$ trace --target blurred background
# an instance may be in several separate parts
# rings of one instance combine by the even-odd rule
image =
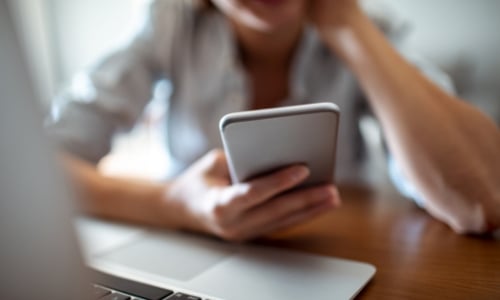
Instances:
[[[367,5],[377,11],[386,11],[400,28],[400,33],[404,44],[413,49],[448,73],[452,78],[459,95],[471,102],[493,118],[500,124],[500,54],[500,1],[496,0],[367,0]],[[147,0],[15,0],[14,3],[19,15],[29,53],[43,106],[48,107],[52,98],[65,86],[76,72],[83,70],[104,54],[126,41],[140,23]],[[104,169],[118,169],[122,172],[134,173],[138,167],[150,177],[161,177],[161,170],[154,170],[167,160],[163,149],[164,141],[155,124],[163,115],[162,111],[168,108],[160,101],[155,101],[149,108],[141,125],[126,137],[117,138],[115,146],[126,151],[115,151],[115,158],[120,152],[121,158],[129,161],[128,165],[110,160],[102,164],[114,167]],[[149,157],[149,162],[139,161],[136,166],[128,155]],[[164,85],[159,89],[159,93],[168,93],[169,85]]]

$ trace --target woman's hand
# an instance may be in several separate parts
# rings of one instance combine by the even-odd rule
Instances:
[[[361,10],[357,0],[312,0],[310,19],[316,26],[322,40],[336,56],[340,58],[356,77],[371,107],[382,127],[389,150],[401,167],[403,175],[412,183],[425,200],[423,205],[431,215],[447,224],[457,233],[482,233],[500,228],[499,158],[500,138],[498,127],[485,115],[464,101],[445,92],[427,78],[414,66],[408,63],[389,42],[382,33]]]
[[[179,212],[177,223],[184,229],[213,234],[224,239],[232,241],[242,241],[254,238],[275,230],[303,222],[340,205],[340,198],[336,187],[332,185],[326,185],[308,188],[290,192],[289,190],[305,180],[310,173],[305,166],[292,166],[241,184],[231,185],[226,158],[222,150],[214,150],[203,157],[170,184],[166,191],[164,201],[177,207]]]
[[[321,34],[326,33],[324,32],[341,28],[349,24],[354,17],[364,16],[364,15],[359,5],[357,0],[312,0],[310,10],[310,20],[316,27]]]
[[[418,180],[419,171],[415,168],[410,169],[406,172],[415,178],[414,183],[423,196],[424,206],[431,215],[446,223],[457,233],[487,233],[500,229],[500,131],[497,125],[486,117],[477,109],[462,101],[455,100],[445,107],[450,113],[450,120],[456,130],[428,145],[428,151],[436,158],[434,165],[441,171],[435,175],[424,171],[424,176],[429,182]],[[428,131],[434,131],[436,126],[445,127],[446,117],[441,117],[437,123],[431,123],[427,120],[422,126]]]

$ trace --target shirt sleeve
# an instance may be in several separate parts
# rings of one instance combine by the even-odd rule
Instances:
[[[91,162],[96,162],[110,151],[112,137],[117,131],[132,127],[151,98],[154,83],[160,76],[169,77],[172,69],[173,46],[178,35],[180,1],[155,1],[149,6],[142,26],[129,43],[106,56],[87,72],[77,75],[68,89],[55,99],[45,125],[49,136],[61,145],[63,149],[84,159]]]

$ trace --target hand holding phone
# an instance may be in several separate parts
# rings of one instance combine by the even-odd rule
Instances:
[[[252,179],[246,182],[231,184],[226,157],[222,150],[214,150],[207,154],[171,182],[167,189],[165,200],[180,208],[178,215],[180,228],[187,230],[209,233],[230,241],[243,241],[255,238],[276,230],[304,222],[339,206],[341,201],[335,186],[328,184],[292,191],[296,186],[304,181],[309,175],[309,170],[303,166],[292,166]]]

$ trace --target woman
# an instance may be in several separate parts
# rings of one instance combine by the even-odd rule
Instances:
[[[131,44],[103,60],[83,82],[84,88],[66,95],[52,113],[51,133],[72,153],[66,160],[76,180],[86,193],[84,206],[91,214],[154,225],[204,232],[235,241],[247,240],[274,230],[302,222],[341,205],[336,186],[328,185],[284,193],[308,177],[308,169],[302,166],[292,166],[244,184],[230,185],[225,154],[217,149],[221,146],[216,122],[227,112],[325,100],[337,101],[342,111],[337,174],[342,181],[359,178],[360,141],[356,123],[360,97],[366,94],[366,100],[380,122],[388,145],[391,159],[416,192],[414,196],[429,213],[459,233],[472,232],[479,233],[498,228],[500,224],[500,133],[495,124],[477,110],[441,89],[438,84],[445,81],[435,69],[417,63],[419,70],[402,58],[365,14],[355,0],[214,0],[210,2],[175,0],[160,0],[153,3],[147,23]],[[105,177],[97,172],[94,165],[109,149],[111,137],[116,130],[133,124],[150,98],[152,84],[162,77],[172,82],[174,88],[167,120],[170,151],[183,166],[181,174],[164,183],[145,182]]]

